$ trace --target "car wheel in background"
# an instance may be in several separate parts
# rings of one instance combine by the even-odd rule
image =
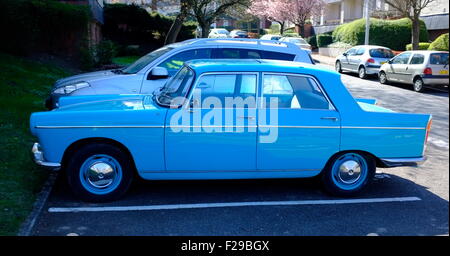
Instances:
[[[425,90],[423,80],[419,77],[414,80],[414,82],[413,87],[416,92],[423,92]]]
[[[322,183],[325,190],[329,193],[336,196],[353,196],[357,194],[366,187],[371,180],[375,173],[376,167],[375,160],[366,154],[353,152],[344,152],[346,153],[341,153],[331,158],[327,164],[321,175]]]
[[[385,72],[381,71],[379,74],[379,82],[382,84],[388,84],[389,82],[387,76]]]
[[[342,73],[342,67],[340,61],[337,61],[335,64],[335,70],[340,73]]]
[[[97,144],[88,144],[78,149],[71,155],[66,167],[68,181],[74,193],[83,200],[95,202],[102,202],[115,200],[122,196],[128,189],[133,178],[134,172],[133,163],[129,156],[120,149],[112,145],[103,143]]]
[[[358,71],[359,78],[364,79],[368,76],[367,75],[365,67],[363,67],[363,66],[359,68]]]

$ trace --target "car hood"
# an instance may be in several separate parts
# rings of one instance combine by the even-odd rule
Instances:
[[[81,82],[88,82],[88,83],[95,80],[99,80],[112,77],[123,76],[123,74],[116,74],[111,71],[113,70],[102,70],[104,71],[100,71],[85,73],[64,78],[57,81],[54,85],[54,89],[65,86]]]
[[[102,96],[81,96],[77,98],[77,96],[60,98],[62,106],[53,111],[96,111],[135,110],[142,110],[146,109],[159,108],[154,102],[151,95],[118,95],[106,97],[107,95]]]

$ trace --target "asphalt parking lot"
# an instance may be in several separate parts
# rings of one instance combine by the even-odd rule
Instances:
[[[293,235],[355,235],[359,236],[374,235],[386,236],[395,235],[448,235],[449,203],[449,93],[431,90],[423,94],[415,93],[410,85],[382,85],[374,78],[362,80],[355,75],[344,74],[341,79],[355,97],[378,99],[380,105],[400,112],[431,113],[434,117],[427,150],[428,160],[419,167],[407,167],[388,169],[378,169],[379,173],[369,188],[356,198],[344,202],[342,198],[333,198],[324,193],[315,179],[212,181],[137,181],[124,198],[116,202],[101,204],[84,203],[74,198],[62,177],[58,177],[50,195],[35,223],[30,235],[78,235],[82,236],[91,235],[272,235],[276,236]]]

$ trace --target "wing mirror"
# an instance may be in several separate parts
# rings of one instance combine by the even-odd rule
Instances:
[[[393,62],[393,60],[391,58],[388,62],[388,64],[392,64]]]
[[[344,52],[343,55],[344,56],[348,56],[348,53]]]
[[[147,79],[148,80],[154,80],[163,79],[167,79],[169,75],[167,69],[163,67],[156,67],[151,70],[152,71],[148,74]]]

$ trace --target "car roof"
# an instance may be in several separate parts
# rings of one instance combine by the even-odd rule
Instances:
[[[368,49],[372,49],[379,48],[391,50],[390,48],[384,46],[372,45],[358,45],[351,48],[361,47],[364,47]]]
[[[198,59],[185,62],[185,65],[193,69],[196,73],[215,72],[267,72],[290,73],[307,73],[316,72],[337,74],[332,70],[324,69],[317,66],[317,65],[299,62],[275,60],[259,59]]]
[[[183,45],[190,45],[194,46],[201,45],[229,46],[242,46],[265,47],[271,47],[284,48],[293,50],[294,49],[299,49],[296,45],[285,42],[281,42],[269,40],[254,39],[242,38],[202,38],[200,39],[192,39],[184,41],[179,43],[175,43],[174,45],[178,44]]]

